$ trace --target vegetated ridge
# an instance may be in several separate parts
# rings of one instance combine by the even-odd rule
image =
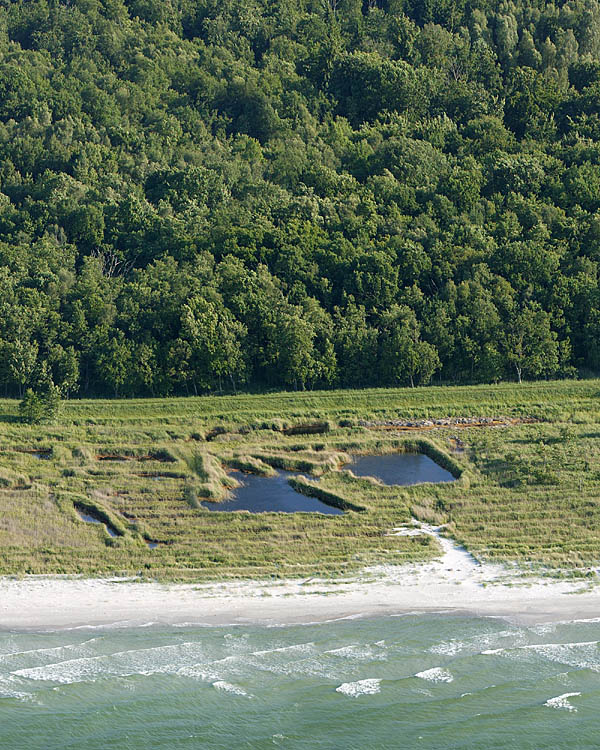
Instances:
[[[232,577],[334,576],[376,565],[428,560],[441,554],[432,536],[403,536],[390,533],[413,518],[440,526],[479,560],[520,564],[514,573],[532,566],[547,574],[582,576],[596,580],[600,556],[600,445],[598,438],[600,380],[564,381],[493,386],[439,387],[132,400],[69,400],[55,424],[25,425],[18,421],[16,401],[0,401],[0,574],[138,575],[165,580],[197,580]],[[243,476],[231,469],[270,477],[276,469],[293,470],[293,488],[344,510],[344,514],[211,512],[206,503],[223,501]],[[457,477],[455,482],[398,487],[352,476],[349,455],[403,452],[424,452]],[[84,522],[81,513],[99,523]]]
[[[137,396],[196,393],[247,383],[253,387],[317,387],[476,382],[566,375],[599,367],[598,261],[600,245],[600,5],[596,0],[491,2],[470,0],[5,0],[0,10],[0,386],[10,396],[51,378],[64,394]]]

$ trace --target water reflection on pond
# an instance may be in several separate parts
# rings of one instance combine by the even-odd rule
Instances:
[[[232,498],[224,502],[204,502],[202,507],[208,510],[224,512],[246,510],[254,513],[267,512],[317,512],[329,515],[338,515],[344,512],[341,509],[327,504],[313,497],[307,497],[296,491],[288,484],[287,479],[291,472],[278,471],[272,478],[237,472],[232,472],[243,485],[232,492]],[[357,476],[366,476],[378,478],[386,485],[409,485],[427,482],[432,483],[450,482],[456,480],[453,475],[424,454],[397,454],[356,456],[352,463],[346,465],[344,469],[349,469]]]
[[[282,512],[286,513],[301,512],[316,512],[329,515],[338,515],[342,513],[341,509],[328,505],[313,497],[309,497],[295,491],[287,482],[288,472],[278,471],[274,477],[265,477],[238,472],[234,472],[236,479],[241,482],[242,486],[233,491],[231,500],[217,503],[205,502],[203,508],[213,511],[228,511],[247,510],[255,513],[262,512]]]
[[[368,476],[376,478],[388,485],[410,485],[427,482],[434,483],[450,482],[456,480],[453,475],[430,458],[424,454],[402,453],[384,455],[370,455],[356,456],[352,463],[343,466],[357,476]]]

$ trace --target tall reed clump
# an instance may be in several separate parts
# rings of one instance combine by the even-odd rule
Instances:
[[[185,500],[190,507],[194,509],[198,509],[201,508],[201,503],[195,486],[187,480],[186,481],[184,487],[183,495]]]
[[[338,469],[345,463],[350,462],[351,458],[347,454],[337,451],[320,451],[306,450],[301,453],[287,453],[283,452],[275,454],[261,452],[253,454],[271,466],[282,470],[308,473],[314,476],[320,476],[325,472]]]
[[[304,423],[292,425],[282,430],[286,435],[300,435],[321,434],[329,432],[332,427],[331,421],[318,421],[320,422]]]
[[[96,499],[82,496],[74,496],[72,500],[74,512],[81,511],[88,514],[109,526],[120,536],[125,536],[127,532],[126,527],[114,512],[112,512]],[[75,517],[80,521],[79,515],[75,513]]]
[[[31,480],[23,473],[17,472],[5,467],[0,467],[0,488],[7,489],[23,489],[31,487]]]
[[[228,490],[239,486],[239,481],[227,474],[217,457],[207,452],[191,452],[182,456],[189,467],[200,480],[193,489],[197,496],[209,499],[213,501],[220,501],[226,498]],[[192,489],[188,489],[186,499],[191,506],[193,501],[187,498],[192,498]],[[193,485],[189,481],[185,486],[189,488]]]
[[[266,477],[272,476],[276,473],[274,468],[257,457],[249,455],[236,455],[223,458],[226,465],[234,469]]]
[[[365,511],[365,507],[353,503],[333,492],[320,487],[303,476],[288,478],[288,483],[298,492],[304,495],[317,498],[326,504],[345,510],[349,510],[359,512]]]
[[[88,445],[80,445],[72,448],[72,457],[76,460],[79,465],[83,466],[89,464],[95,460],[95,454]]]
[[[177,461],[177,459],[172,450],[166,447],[160,447],[149,452],[145,458],[165,463],[173,463]]]

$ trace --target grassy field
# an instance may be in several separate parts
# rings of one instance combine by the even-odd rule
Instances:
[[[389,536],[388,531],[412,518],[448,524],[448,531],[480,559],[512,561],[585,574],[600,558],[600,380],[494,385],[490,386],[291,393],[174,399],[66,402],[55,424],[32,427],[18,423],[16,401],[0,401],[0,574],[138,574],[164,580],[198,580],[236,576],[293,576],[338,575],[371,563],[429,559],[439,551],[433,538]],[[268,475],[274,466],[298,470],[300,490],[349,509],[342,515],[216,513],[203,509],[202,503],[221,500],[236,483],[230,467]],[[350,453],[381,453],[422,449],[457,475],[456,483],[405,488],[388,487],[338,471]],[[385,422],[447,418],[504,417],[504,426],[422,426],[405,429]],[[109,536],[105,526],[81,521],[79,510],[107,521],[117,536]]]

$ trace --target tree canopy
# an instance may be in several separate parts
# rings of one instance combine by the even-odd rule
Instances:
[[[600,1],[591,0],[173,0],[1,0],[0,17],[0,382],[6,394],[20,396],[50,379],[64,395],[161,395],[240,387],[319,387],[491,381],[571,374],[599,369],[600,155]]]

